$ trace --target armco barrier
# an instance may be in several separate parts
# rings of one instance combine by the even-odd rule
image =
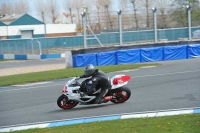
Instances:
[[[187,59],[187,46],[189,45],[184,45],[180,46],[167,46],[163,47],[164,53],[164,60],[174,60],[183,59]]]
[[[100,66],[105,65],[125,64],[135,63],[146,62],[150,62],[166,60],[175,60],[191,58],[198,56],[200,56],[200,44],[195,44],[197,45],[186,45],[172,46],[168,46],[149,48],[134,49],[124,50],[119,50],[115,51],[105,52],[96,53],[96,57],[95,55],[92,57],[88,56],[88,54],[80,54],[81,58],[85,58],[86,60],[73,60],[74,64],[81,64],[79,65],[74,65],[74,67],[84,67],[85,65],[90,63],[91,64]],[[90,58],[91,61],[87,61],[90,60],[86,58]],[[78,55],[74,55],[75,58]]]
[[[140,61],[140,49],[132,49],[128,50],[119,50],[116,52],[117,60],[117,64],[126,64],[135,63],[139,63]]]
[[[27,55],[15,54],[17,55],[11,54],[0,54],[0,59],[6,59],[21,60],[36,59],[47,59],[58,58],[65,57],[65,54],[50,54],[36,55]]]
[[[73,66],[76,67],[83,67],[87,65],[88,64],[92,64],[96,66],[97,66],[96,54],[77,54],[79,55],[74,55],[73,58]]]
[[[97,53],[97,64],[98,66],[111,65],[116,65],[117,64],[116,61],[117,63],[116,58],[116,51],[112,51],[108,52],[103,52]]]
[[[188,45],[168,46],[149,48],[143,48],[137,49],[139,48],[133,49],[123,50],[119,50],[107,52],[94,53],[90,54],[83,54],[73,55],[73,63],[74,67],[83,67],[88,64],[92,64],[96,66],[106,65],[127,64],[133,63],[148,62],[166,60],[174,60],[192,58],[199,56],[200,56],[200,44],[191,44],[193,45]],[[16,54],[18,55],[10,54],[0,54],[0,59],[16,59],[20,60],[33,59],[45,59],[58,58],[65,57],[65,54],[55,54],[35,55],[24,55]]]
[[[199,56],[200,56],[200,44],[195,44],[197,45],[188,45],[188,51],[187,49],[188,54],[188,58],[193,58]]]
[[[163,59],[163,47],[156,47],[154,48],[142,48],[141,51],[141,62],[149,62],[158,61],[162,61]]]

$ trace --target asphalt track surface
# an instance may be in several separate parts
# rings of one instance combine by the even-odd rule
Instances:
[[[51,81],[47,83],[43,83],[35,85],[33,84],[28,84],[24,86],[20,86],[0,87],[0,127],[7,126],[30,123],[49,121],[86,117],[105,115],[128,113],[148,111],[163,110],[172,109],[187,108],[200,107],[200,58],[194,59],[171,61],[158,62],[162,64],[162,66],[148,68],[141,68],[131,71],[118,72],[109,74],[110,77],[119,74],[127,74],[132,77],[131,81],[126,85],[132,90],[132,95],[130,99],[126,102],[122,104],[114,104],[110,102],[105,104],[95,105],[78,105],[73,109],[67,110],[63,110],[58,107],[56,103],[57,99],[61,94],[61,91],[67,79]]]
[[[58,64],[63,64],[61,63],[65,64],[65,60],[64,58],[60,58],[58,59],[50,59],[34,60],[24,60],[26,61],[20,60],[12,61],[4,62],[0,62],[0,69],[11,68],[18,68],[22,67],[35,66],[45,65]]]

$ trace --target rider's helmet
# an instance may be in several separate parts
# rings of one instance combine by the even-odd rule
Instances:
[[[85,66],[84,71],[84,75],[88,77],[93,75],[94,74],[96,69],[95,68],[92,64],[87,64],[89,65]]]

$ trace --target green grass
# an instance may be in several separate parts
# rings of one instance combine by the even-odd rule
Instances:
[[[189,115],[184,115],[170,116],[162,117],[146,118],[130,119],[116,120],[112,121],[96,122],[91,123],[79,124],[64,126],[50,128],[38,129],[32,129],[21,131],[17,131],[13,133],[66,133],[199,133],[200,131],[200,114],[191,114]]]
[[[62,78],[66,78],[76,76],[82,75],[84,69],[82,68],[67,68],[69,69],[52,70],[50,71],[38,72],[23,74],[12,75],[8,76],[4,76],[0,77],[0,86],[6,86],[18,84],[30,83],[44,81],[53,80]],[[101,66],[95,67],[107,73],[110,72],[118,71],[122,70],[135,69],[144,66],[157,66],[161,64],[153,63],[155,64],[146,63],[144,64],[135,64],[121,65],[105,66]]]
[[[11,60],[4,59],[0,59],[0,62],[11,61]]]

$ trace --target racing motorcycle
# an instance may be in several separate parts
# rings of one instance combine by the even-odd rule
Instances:
[[[88,105],[93,104],[97,94],[101,92],[101,88],[99,88],[97,87],[95,92],[91,95],[86,95],[85,92],[87,92],[92,82],[90,78],[85,80],[81,83],[77,80],[81,79],[78,77],[74,77],[66,83],[62,91],[62,95],[57,99],[57,104],[60,108],[65,109],[69,109],[74,108],[77,104],[84,105]],[[109,100],[110,101],[117,104],[118,103],[122,103],[126,101],[130,98],[131,94],[131,92],[129,88],[125,86],[131,78],[127,75],[116,75],[110,79],[111,83],[111,87],[112,86],[107,93],[104,98],[106,100],[105,102],[106,104]]]

